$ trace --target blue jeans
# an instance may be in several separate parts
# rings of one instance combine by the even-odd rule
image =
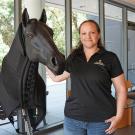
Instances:
[[[64,135],[108,135],[105,132],[105,131],[109,126],[110,124],[103,122],[88,122],[80,121],[66,117],[65,116],[64,123]]]

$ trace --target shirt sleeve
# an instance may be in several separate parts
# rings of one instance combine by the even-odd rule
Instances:
[[[120,62],[116,54],[114,54],[112,59],[111,70],[111,77],[113,78],[118,76],[123,73],[123,70]]]
[[[71,61],[71,55],[69,55],[66,60],[65,67],[65,71],[69,72],[70,74],[71,70],[71,63],[72,59]]]

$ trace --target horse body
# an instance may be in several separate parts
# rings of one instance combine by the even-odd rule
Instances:
[[[39,21],[35,19],[29,19],[29,17],[26,9],[25,9],[22,16],[22,23],[20,23],[19,27],[13,42],[10,49],[8,53],[4,58],[3,60],[2,67],[0,75],[0,96],[1,94],[0,102],[6,115],[6,117],[9,117],[16,110],[20,108],[27,108],[30,119],[31,124],[34,130],[36,127],[45,116],[46,112],[45,102],[46,100],[46,89],[45,84],[38,72],[38,65],[40,61],[42,63],[49,67],[55,74],[59,74],[63,72],[64,68],[64,59],[63,55],[59,52],[55,45],[53,41],[53,34],[51,28],[49,28],[46,24],[46,15],[44,10],[43,10],[40,21]]]

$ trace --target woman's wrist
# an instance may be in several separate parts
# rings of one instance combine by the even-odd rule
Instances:
[[[116,115],[115,118],[116,119],[119,121],[122,119],[122,115]]]

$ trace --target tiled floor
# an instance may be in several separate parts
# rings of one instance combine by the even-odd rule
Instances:
[[[124,128],[118,129],[116,133],[113,135],[135,135],[135,125],[131,126],[129,126]],[[0,129],[0,135],[17,135],[17,132],[16,134],[15,130],[11,124],[9,124],[7,125],[1,126]],[[48,133],[43,133],[38,135],[64,135],[63,132],[63,128],[59,129],[58,129]]]
[[[5,124],[7,125],[0,126],[0,135],[17,135],[15,130],[14,127],[10,124]]]
[[[135,125],[133,126],[120,129],[119,128],[115,134],[116,135],[135,135]]]
[[[135,127],[128,127],[124,128],[117,130],[118,131],[114,134],[116,135],[135,135]],[[17,135],[14,129],[14,128],[9,125],[5,127],[0,127],[0,135]],[[48,133],[40,134],[41,135],[63,135],[63,129],[58,129],[60,130],[56,130],[52,132]]]
[[[113,135],[135,135],[135,124],[131,125],[133,126],[130,126],[116,130],[118,131]],[[17,133],[16,133],[14,128],[11,124],[7,124],[7,125],[0,126],[0,135],[17,135]],[[58,129],[48,133],[43,133],[38,135],[64,135],[63,132],[63,128],[59,128],[61,129]]]
[[[135,135],[135,124],[131,125],[133,126],[129,126],[124,128],[118,129],[114,135]],[[63,132],[63,128],[59,129],[58,129],[48,133],[39,134],[42,135],[64,135]]]

